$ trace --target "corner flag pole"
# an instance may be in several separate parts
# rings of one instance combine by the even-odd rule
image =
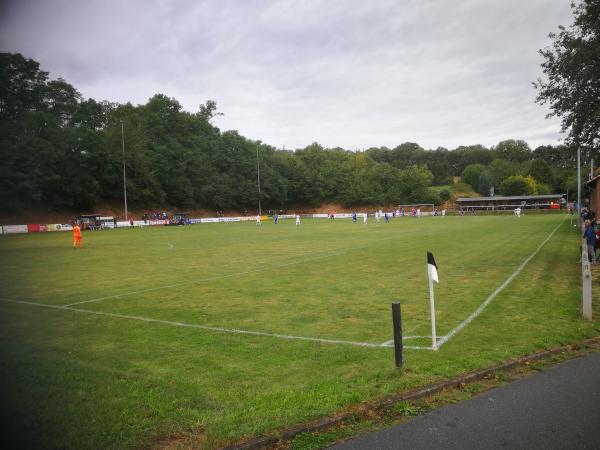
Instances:
[[[435,262],[434,258],[431,252],[427,252],[428,268],[428,278],[429,282],[430,302],[431,318],[432,336],[432,350],[437,350],[436,322],[435,311],[435,303],[434,296],[433,281],[438,282],[437,266]]]
[[[435,334],[435,301],[433,297],[433,280],[429,277],[429,303],[431,306],[431,347],[433,350],[437,350],[437,337]]]

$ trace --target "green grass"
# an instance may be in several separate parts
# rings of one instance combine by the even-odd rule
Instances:
[[[465,197],[476,197],[481,195],[474,191],[473,191],[472,187],[466,183],[463,182],[459,183],[455,183],[449,187],[450,192],[456,196]]]
[[[100,298],[105,299],[73,306],[89,312],[0,301],[0,382],[4,388],[0,419],[6,434],[25,448],[137,448],[174,442],[182,446],[215,447],[290,426],[404,389],[412,388],[544,348],[595,335],[598,324],[581,321],[576,231],[559,214],[516,217],[399,218],[389,224],[354,224],[348,220],[304,220],[301,228],[288,221],[256,227],[254,223],[211,224],[84,233],[85,249],[72,250],[68,233],[0,236],[1,298],[57,306]],[[439,266],[440,284],[436,286],[438,334],[443,336],[470,315],[539,245],[559,225],[558,231],[514,281],[469,325],[437,352],[406,350],[404,370],[394,370],[392,348],[371,348],[204,330],[107,315],[111,314],[223,328],[379,344],[391,339],[390,302],[401,300],[405,335],[428,335],[430,331],[425,251],[432,250]],[[406,344],[429,345],[429,339],[415,339]]]

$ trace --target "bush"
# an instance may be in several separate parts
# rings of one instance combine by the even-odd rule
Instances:
[[[450,199],[450,191],[446,189],[444,189],[440,191],[438,195],[439,195],[441,202],[444,202]]]
[[[486,169],[482,164],[471,164],[466,167],[462,173],[462,180],[471,186],[473,190],[477,191],[479,187],[479,182],[481,175]]]
[[[501,190],[503,195],[511,196],[512,195],[531,195],[533,192],[532,186],[529,180],[525,177],[518,175],[509,177],[501,183]]]

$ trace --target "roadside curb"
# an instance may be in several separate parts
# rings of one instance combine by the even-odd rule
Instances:
[[[535,361],[553,355],[572,350],[577,347],[600,343],[600,335],[579,342],[538,352],[483,369],[465,374],[446,381],[435,383],[419,389],[406,391],[386,397],[374,403],[366,403],[359,406],[353,411],[335,416],[329,417],[298,426],[290,428],[265,436],[254,438],[241,443],[223,447],[222,450],[256,450],[275,445],[281,441],[289,441],[299,434],[319,432],[335,426],[345,421],[357,419],[370,410],[378,410],[386,408],[398,402],[417,399],[437,393],[448,388],[454,388],[466,383],[481,379],[493,373],[516,367],[531,361]]]

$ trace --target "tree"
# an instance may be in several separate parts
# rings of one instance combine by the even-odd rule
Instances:
[[[217,106],[216,102],[212,100],[208,100],[205,104],[200,104],[198,115],[202,118],[208,122],[214,117],[220,115],[225,115],[221,112],[217,112]]]
[[[448,157],[449,151],[444,148],[439,148],[434,151],[426,152],[429,159],[427,163],[428,168],[433,173],[434,177],[433,183],[436,185],[444,185],[452,183],[453,170],[448,161]]]
[[[459,176],[469,164],[479,164],[488,165],[493,159],[493,154],[486,147],[479,145],[475,145],[473,146],[461,146],[448,153],[448,161],[453,169],[453,175]]]
[[[515,164],[509,161],[501,159],[494,159],[490,164],[487,169],[488,173],[489,173],[490,183],[491,186],[499,187],[504,180],[510,176],[517,174],[517,169]]]
[[[427,202],[431,200],[432,195],[429,188],[433,180],[433,174],[424,166],[413,165],[404,170],[400,170],[395,185],[391,187],[389,195],[390,202],[407,203]]]
[[[575,21],[569,28],[559,26],[560,33],[550,33],[549,37],[553,40],[552,47],[539,50],[545,61],[541,65],[545,78],[533,83],[538,92],[536,102],[543,104],[548,103],[552,111],[547,117],[556,116],[562,119],[562,132],[568,132],[567,142],[586,147],[588,152],[600,146],[600,0],[582,0],[578,4],[571,2]]]
[[[577,150],[575,146],[569,146],[561,145],[554,147],[550,145],[537,147],[532,153],[533,159],[542,159],[554,167],[568,169],[576,169],[577,163]]]
[[[462,181],[470,185],[474,191],[478,191],[479,187],[479,183],[481,175],[486,169],[485,165],[479,164],[471,164],[466,167],[462,173]]]
[[[488,170],[484,170],[480,175],[477,188],[476,191],[481,193],[482,194],[486,195],[491,192],[491,187],[493,186],[491,182],[491,178]]]
[[[406,168],[413,165],[423,165],[426,161],[426,152],[418,143],[405,142],[392,150],[390,164],[398,168]]]
[[[552,171],[550,167],[544,160],[540,159],[535,159],[529,162],[526,174],[532,176],[537,182],[549,185],[552,185],[554,181]]]
[[[531,158],[531,150],[529,146],[525,141],[509,139],[500,142],[491,150],[494,155],[494,158],[512,161],[514,162],[527,160]]]
[[[27,112],[40,109],[43,103],[48,73],[39,70],[39,63],[20,54],[0,53],[0,120],[2,121],[14,119]]]
[[[461,175],[477,191],[486,194],[491,186],[511,192],[540,192],[573,190],[575,146],[539,147],[533,153],[524,141],[505,140],[492,149],[477,145],[457,148],[451,152],[442,147],[427,151],[416,143],[406,142],[394,148],[375,147],[363,152],[352,152],[339,148],[324,148],[316,142],[298,151],[281,151],[260,142],[249,140],[235,131],[222,132],[209,122],[218,115],[216,102],[209,100],[194,113],[186,112],[177,100],[160,94],[154,95],[145,105],[117,104],[86,99],[64,79],[50,80],[37,63],[18,54],[0,53],[0,207],[9,210],[43,207],[52,210],[92,210],[100,201],[110,203],[122,201],[122,165],[125,158],[128,201],[133,208],[165,207],[251,210],[258,205],[257,174],[257,152],[260,160],[261,186],[260,200],[265,209],[338,202],[348,206],[391,203],[440,202],[450,194],[439,195],[430,189],[431,184],[449,184],[455,175]],[[124,127],[125,151],[123,156],[120,125]],[[508,177],[522,175],[507,182]]]
[[[525,177],[518,175],[508,177],[508,178],[502,182],[501,186],[501,190],[503,195],[511,196],[522,195],[529,195],[533,194],[533,191],[530,180]]]

